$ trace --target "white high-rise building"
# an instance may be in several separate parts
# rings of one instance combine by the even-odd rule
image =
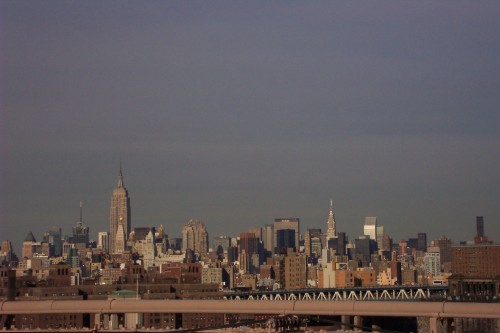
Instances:
[[[262,240],[263,246],[266,251],[270,253],[273,253],[274,249],[274,229],[273,225],[265,225],[262,229]]]
[[[156,254],[155,251],[156,249],[154,241],[154,237],[151,231],[149,231],[149,232],[145,239],[145,243],[143,248],[143,252],[144,268],[148,268],[154,266],[155,258]]]
[[[124,223],[120,222],[114,239],[113,253],[119,254],[123,254],[125,252],[126,246],[126,242],[127,238],[126,237]]]
[[[431,274],[433,276],[437,276],[441,274],[441,262],[440,257],[439,248],[437,248],[433,249],[429,248],[430,251],[426,252],[424,256],[424,270],[426,274],[427,275]]]
[[[365,217],[364,230],[364,235],[375,241],[377,241],[377,217]]]

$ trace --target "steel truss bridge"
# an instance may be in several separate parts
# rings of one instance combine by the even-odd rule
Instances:
[[[357,288],[321,288],[290,290],[259,291],[237,292],[226,292],[223,299],[230,300],[253,300],[280,301],[289,300],[293,301],[298,300],[327,301],[407,301],[416,300],[414,301],[432,300],[445,300],[447,296],[448,290],[448,286],[385,286],[387,287]]]

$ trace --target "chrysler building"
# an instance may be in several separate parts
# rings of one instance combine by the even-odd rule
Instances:
[[[126,240],[131,230],[131,221],[130,200],[127,189],[124,186],[121,164],[120,165],[120,169],[117,188],[114,189],[111,200],[110,217],[110,232],[109,239],[110,253],[123,253]]]
[[[334,238],[337,238],[336,225],[334,218],[333,207],[333,200],[330,200],[330,210],[328,219],[327,224],[327,241]]]

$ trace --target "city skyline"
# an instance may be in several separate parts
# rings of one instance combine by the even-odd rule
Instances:
[[[83,223],[83,201],[79,202],[79,218],[75,225],[69,228],[75,233],[75,229],[85,227],[87,234],[92,235],[87,239],[99,243],[99,234],[106,232],[109,238],[110,253],[122,253],[123,249],[117,250],[113,248],[116,241],[111,235],[114,230],[120,230],[119,225],[127,226],[128,232],[122,230],[121,248],[123,248],[130,232],[137,228],[138,229],[149,228],[153,229],[158,227],[164,230],[164,224],[154,225],[141,225],[136,226],[131,224],[131,207],[127,189],[124,185],[124,178],[120,161],[120,164],[117,187],[112,192],[110,209],[109,224],[109,232],[104,229],[95,230],[89,233],[89,227]],[[280,218],[274,218],[274,229],[278,221],[286,224],[288,229],[290,221],[297,223],[295,234],[303,241],[306,230],[310,229],[323,231],[327,240],[331,238],[332,233],[332,229],[336,229],[336,223],[334,219],[333,199],[329,199],[329,212],[326,221],[326,225],[312,225],[300,228],[298,225],[299,218],[294,217]],[[431,240],[436,240],[441,237],[445,237],[457,244],[461,242],[471,242],[475,236],[485,236],[495,243],[498,239],[490,237],[484,230],[484,216],[476,216],[474,225],[469,226],[471,229],[476,230],[476,234],[472,234],[469,238],[459,239],[461,240],[453,239],[447,233],[440,236],[434,236],[426,243],[429,245]],[[260,228],[259,236],[263,232],[264,228],[273,224],[267,222],[263,224],[250,225],[233,233],[211,234],[209,228],[205,229],[209,236],[206,240],[210,249],[215,251],[214,244],[214,239],[222,236],[232,238],[239,238],[241,234],[252,232],[253,229]],[[367,216],[363,218],[364,224],[360,225],[363,229],[358,235],[346,233],[341,230],[352,244],[358,237],[362,237],[368,236],[372,239],[379,241],[373,234],[374,230],[367,230],[367,224],[377,226],[377,217],[369,217]],[[182,239],[186,238],[184,229],[194,223],[201,224],[205,228],[205,220],[201,219],[190,219],[181,224],[181,229],[173,234],[168,232],[173,230],[167,227],[167,232],[170,238],[177,238]],[[61,225],[54,225],[49,227],[45,227],[38,237],[33,235],[33,229],[29,229],[28,236],[36,238],[36,241],[42,241],[43,234],[49,231],[58,229],[62,231],[61,237],[68,236],[71,241],[72,234],[69,230],[65,232]],[[391,237],[394,245],[400,241],[407,240],[416,236],[434,234],[425,230],[421,230],[416,234],[409,234],[398,238],[388,232],[384,232],[383,226],[381,226],[383,234]],[[17,235],[14,239],[5,238],[4,240],[14,241],[14,253],[21,253],[16,251],[15,241],[17,238],[22,239],[19,243],[22,249],[23,240],[26,236]],[[123,218],[117,213],[120,212],[127,216],[125,224],[122,222]],[[263,242],[265,237],[258,236]],[[298,239],[295,238],[296,246],[298,246]],[[336,230],[333,237],[337,238]],[[187,245],[183,243],[183,247]]]
[[[300,217],[301,229],[326,227],[330,199],[334,200],[336,231],[344,232],[352,239],[362,234],[365,217],[374,216],[395,241],[427,232],[429,241],[446,235],[454,241],[469,240],[475,235],[475,216],[485,216],[485,234],[495,241],[500,233],[500,171],[499,95],[500,77],[499,4],[490,2],[458,3],[294,3],[162,2],[129,3],[88,1],[83,3],[0,1],[0,236],[11,240],[17,252],[30,229],[37,238],[52,226],[60,226],[67,235],[79,220],[79,202],[84,201],[84,222],[95,240],[99,231],[109,231],[109,200],[116,185],[116,174],[121,160],[130,196],[133,227],[164,225],[167,235],[179,236],[183,224],[192,219],[205,221],[210,237],[227,234],[234,237],[251,226],[271,224],[277,218]]]

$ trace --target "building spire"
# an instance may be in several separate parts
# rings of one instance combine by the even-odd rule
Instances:
[[[331,198],[330,203],[330,210],[328,219],[327,224],[327,239],[331,239],[337,237],[336,229],[336,225],[334,217],[333,208],[333,201]]]
[[[119,177],[118,182],[118,186],[119,188],[123,188],[124,186],[123,180],[122,167],[122,163],[120,159]]]
[[[83,222],[83,203],[84,202],[80,201],[80,216],[79,223],[82,224]]]

